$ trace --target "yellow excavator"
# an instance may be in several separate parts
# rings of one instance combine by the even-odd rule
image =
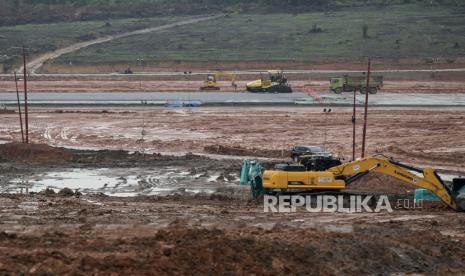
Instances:
[[[247,184],[251,186],[252,194],[254,198],[264,194],[279,192],[304,191],[339,191],[345,189],[354,181],[372,172],[388,175],[407,183],[429,190],[448,206],[457,211],[465,211],[465,178],[454,178],[452,183],[445,183],[434,169],[430,168],[426,168],[422,169],[407,165],[401,163],[383,156],[373,156],[334,166],[334,162],[328,162],[328,157],[308,157],[302,156],[299,164],[277,164],[274,169],[268,170],[264,170],[260,163],[257,161],[244,160],[241,175],[241,184]],[[326,168],[324,164],[332,164]]]
[[[234,73],[228,72],[218,72],[214,74],[208,74],[206,79],[203,84],[200,88],[200,90],[205,91],[217,91],[222,89],[217,85],[217,80],[218,80],[222,77],[227,77],[231,79],[231,85],[234,89],[235,91],[237,90],[237,86],[235,82],[236,75]]]
[[[246,87],[247,91],[257,93],[257,92],[280,93],[292,93],[292,89],[287,80],[282,70],[271,70],[267,72],[268,76],[261,73],[260,72],[261,78],[252,82],[247,83]]]

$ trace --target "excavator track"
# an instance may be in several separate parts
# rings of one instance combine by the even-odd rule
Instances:
[[[274,86],[269,87],[265,88],[251,88],[247,87],[247,91],[254,93],[291,93],[293,92],[291,87],[287,85],[276,85]]]

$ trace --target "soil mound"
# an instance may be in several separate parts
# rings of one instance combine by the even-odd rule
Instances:
[[[208,153],[215,154],[231,155],[242,156],[250,156],[265,157],[276,158],[287,157],[291,154],[286,150],[271,150],[273,149],[268,150],[252,148],[245,148],[237,146],[210,145],[204,147],[204,151]]]
[[[366,176],[361,179],[350,184],[348,188],[351,190],[354,190],[362,192],[367,192],[391,194],[413,194],[415,189],[419,188],[409,183],[405,183],[392,177],[385,175],[372,173],[372,174]]]
[[[9,161],[33,162],[50,163],[61,163],[72,160],[72,153],[64,149],[60,148],[55,148],[45,144],[33,144],[11,143],[0,145],[0,160]]]

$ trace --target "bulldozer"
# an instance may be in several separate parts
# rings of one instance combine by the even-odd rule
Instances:
[[[235,82],[235,77],[237,76],[233,73],[227,72],[218,72],[214,74],[208,74],[206,79],[203,84],[200,88],[200,90],[205,91],[218,91],[222,89],[217,85],[217,80],[222,77],[229,77],[231,80],[231,85],[234,89],[235,91],[237,90],[237,86]]]
[[[322,158],[301,156],[300,163],[288,164],[277,164],[273,169],[265,170],[257,160],[244,160],[241,173],[241,184],[251,186],[252,197],[256,198],[265,194],[272,194],[296,191],[312,193],[326,191],[338,192],[349,187],[351,183],[370,173],[378,173],[390,176],[407,183],[428,190],[453,210],[460,211],[465,211],[465,178],[461,177],[455,178],[450,182],[444,182],[434,168],[419,168],[404,164],[381,155],[379,156],[372,156],[345,163],[328,160],[329,157]]]
[[[292,89],[287,80],[282,70],[271,70],[267,72],[267,77],[263,76],[265,75],[260,72],[261,78],[252,82],[247,83],[246,87],[247,91],[256,93],[258,92],[281,93],[292,93]]]

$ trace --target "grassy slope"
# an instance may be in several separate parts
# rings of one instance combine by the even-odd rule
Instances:
[[[80,20],[105,20],[113,18],[150,17],[164,15],[187,15],[224,12],[273,13],[295,13],[319,11],[325,11],[336,8],[364,6],[368,5],[375,6],[385,6],[406,3],[419,3],[438,6],[447,5],[457,7],[465,7],[465,2],[461,0],[284,0],[220,0],[99,0],[0,0],[0,25],[13,25],[31,23],[66,22]]]
[[[127,38],[100,45],[93,46],[65,56],[55,61],[58,63],[72,61],[76,63],[125,62],[132,61],[140,57],[148,60],[309,60],[317,58],[339,58],[358,59],[368,55],[387,58],[424,57],[452,57],[463,56],[465,47],[465,12],[447,7],[431,7],[419,5],[401,5],[387,7],[353,8],[328,13],[322,12],[308,13],[296,15],[284,14],[259,15],[243,14],[230,15],[226,18],[178,28],[159,33]],[[368,32],[370,38],[363,40],[361,28],[365,23],[370,25]],[[323,33],[311,33],[310,30],[315,23],[322,29]],[[459,44],[460,48],[454,48],[455,41]]]
[[[111,25],[107,26],[105,21],[83,21],[64,23],[40,24],[29,24],[14,26],[0,27],[0,62],[4,63],[7,65],[17,59],[20,49],[11,48],[24,45],[31,49],[32,54],[35,54],[56,49],[76,42],[88,40],[98,37],[132,30],[161,25],[172,22],[178,21],[182,17],[157,17],[159,18],[127,19],[111,20]]]

